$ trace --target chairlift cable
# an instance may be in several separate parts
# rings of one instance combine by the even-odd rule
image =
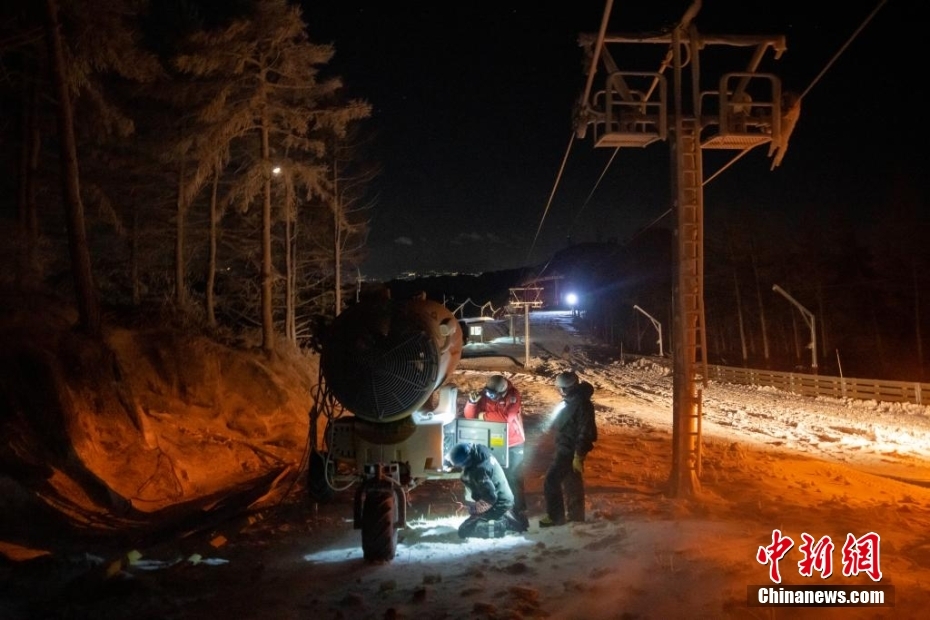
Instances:
[[[568,144],[554,184],[538,226],[533,241],[525,259],[528,264],[539,236],[541,229],[551,206],[553,198],[563,174],[575,137],[573,132]]]
[[[592,87],[600,52],[606,33],[607,26],[612,10],[613,0],[606,0],[597,42],[588,73],[584,94],[582,101],[587,101]],[[538,227],[532,243],[525,260],[528,264],[534,249],[547,214],[551,206],[552,200],[565,168],[566,163],[574,138],[574,132],[573,132],[553,188]]]
[[[570,237],[581,214],[590,201],[613,162],[621,147],[616,147],[590,192],[576,213],[568,232],[568,236]]]
[[[878,4],[800,95],[799,101],[803,99],[839,58],[888,0],[881,0]],[[564,173],[566,164],[574,138],[574,134],[568,145],[556,179],[526,258],[528,264],[550,208],[559,183]],[[607,24],[611,11],[612,0],[607,0],[598,40],[591,68],[585,90],[585,101],[588,96],[591,88],[594,72]],[[569,236],[574,229],[581,214],[592,198],[619,151],[619,146],[611,156],[601,173],[593,188],[576,214],[569,229]],[[702,183],[704,186],[745,155],[751,149],[745,149],[723,167]],[[634,234],[628,243],[653,226],[670,213],[670,208]]]
[[[880,0],[879,4],[872,11],[863,22],[853,33],[820,72],[812,81],[808,87],[803,91],[799,97],[799,101],[803,99],[813,87],[824,75],[838,59],[840,55],[844,53],[846,49],[872,19],[888,0]]]

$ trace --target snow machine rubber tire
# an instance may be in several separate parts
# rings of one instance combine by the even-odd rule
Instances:
[[[327,453],[318,451],[313,451],[310,455],[308,464],[307,487],[309,497],[314,501],[322,503],[330,501],[333,497],[335,492],[329,482],[333,478],[335,470],[334,462],[329,459]]]
[[[386,562],[394,559],[396,551],[397,533],[395,526],[397,519],[396,497],[393,489],[387,488],[369,490],[364,500],[362,519],[362,544],[364,559],[371,562]]]

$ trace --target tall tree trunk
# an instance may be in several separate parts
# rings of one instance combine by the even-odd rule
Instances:
[[[744,317],[742,307],[741,294],[739,286],[738,275],[734,267],[733,273],[736,302],[736,306],[738,318],[738,324],[741,346],[742,361],[745,368],[748,364],[748,349],[746,339]]]
[[[178,175],[176,205],[175,271],[175,301],[178,308],[183,309],[186,305],[187,300],[186,287],[186,261],[184,256],[186,217],[186,207],[184,195],[185,167],[185,155],[181,153]]]
[[[30,165],[33,159],[33,130],[36,126],[35,91],[35,79],[26,68],[28,61],[24,61],[23,78],[26,83],[23,89],[20,114],[20,139],[17,199],[17,222],[19,230],[25,241],[25,253],[21,268],[16,268],[16,277],[18,282],[22,279],[27,279],[36,264],[37,234],[35,211],[33,172]]]
[[[334,316],[338,317],[342,309],[341,272],[342,227],[341,225],[342,217],[341,203],[338,184],[338,159],[334,157],[333,174],[333,222],[334,244]]]
[[[882,335],[881,324],[876,308],[876,303],[869,303],[869,310],[875,341],[875,346],[873,350],[877,357],[883,377],[888,370],[888,360],[885,349],[884,340]]]
[[[742,300],[739,282],[739,276],[737,268],[738,262],[735,257],[735,253],[733,248],[731,235],[727,234],[727,250],[730,264],[733,271],[734,295],[735,296],[739,335],[741,348],[741,357],[743,366],[746,367],[748,363],[748,349]]]
[[[832,341],[828,338],[827,317],[825,310],[825,297],[823,291],[823,285],[821,281],[817,287],[817,296],[819,323],[821,343],[821,347],[819,348],[820,358],[825,359],[827,351],[832,347]]]
[[[914,292],[914,308],[916,348],[919,374],[918,379],[924,382],[924,358],[922,340],[921,322],[920,299],[918,281],[918,275],[916,262],[916,258],[912,258],[912,273]]]
[[[99,337],[102,332],[100,305],[93,276],[86,231],[86,224],[80,192],[79,172],[70,95],[65,77],[64,55],[59,25],[57,0],[46,0],[46,32],[51,78],[58,100],[58,111],[57,115],[60,149],[60,163],[63,198],[67,216],[67,227],[72,273],[79,316],[80,327],[92,336]]]
[[[134,306],[138,306],[141,302],[141,284],[139,274],[139,242],[138,209],[134,208],[132,211],[131,220],[130,257],[130,274],[132,286],[132,302]]]
[[[294,296],[295,292],[293,272],[294,268],[294,249],[293,244],[294,236],[292,220],[288,217],[285,222],[285,268],[286,272],[285,285],[285,337],[288,342],[296,345],[296,332],[295,303]]]
[[[753,271],[756,287],[757,301],[759,312],[760,326],[763,349],[764,363],[766,368],[770,368],[770,349],[766,319],[762,295],[762,289],[759,276],[756,256],[753,243],[751,243],[750,251]]]
[[[287,341],[296,346],[297,342],[296,329],[296,280],[295,276],[296,256],[296,211],[292,212],[291,207],[293,198],[291,178],[285,178],[285,269],[286,273],[285,282],[285,301],[286,309],[285,316],[285,336]]]
[[[40,232],[38,216],[38,208],[36,200],[38,180],[38,173],[41,148],[41,134],[38,121],[38,95],[33,87],[34,108],[31,120],[28,171],[25,179],[26,195],[26,221],[28,234],[33,245],[33,249],[37,251]]]
[[[215,308],[215,296],[214,292],[217,266],[217,226],[218,222],[217,205],[218,184],[220,171],[218,167],[214,170],[210,201],[209,238],[209,248],[208,265],[205,298],[205,306],[209,327],[216,327]]]
[[[272,273],[271,228],[271,179],[270,164],[269,123],[267,112],[263,112],[260,128],[261,136],[261,154],[263,165],[265,166],[264,177],[262,222],[261,302],[262,349],[267,352],[273,351],[275,344],[272,297],[273,290]]]
[[[20,111],[20,124],[19,175],[17,193],[17,223],[22,233],[27,233],[27,186],[30,138],[29,128],[32,121],[31,99],[28,94],[29,87],[23,87]]]
[[[38,95],[37,78],[33,64],[27,57],[24,61],[23,74],[24,83],[21,116],[21,135],[18,196],[18,222],[27,240],[27,264],[31,269],[35,264],[39,232],[36,199],[37,176],[41,138],[38,120]]]

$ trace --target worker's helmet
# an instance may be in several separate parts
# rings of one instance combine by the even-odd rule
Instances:
[[[578,377],[573,371],[564,371],[556,376],[555,383],[561,394],[565,395],[571,392],[579,383]]]
[[[462,468],[470,461],[473,451],[473,444],[465,442],[456,444],[452,447],[446,457],[446,460],[454,467]]]
[[[505,377],[501,375],[493,375],[488,380],[485,387],[485,394],[490,400],[495,401],[503,398],[506,394],[508,390],[508,383]]]

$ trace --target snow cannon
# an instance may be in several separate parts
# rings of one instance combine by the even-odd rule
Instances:
[[[447,381],[461,358],[463,339],[457,319],[444,305],[433,301],[419,298],[401,302],[387,299],[361,303],[348,308],[336,318],[324,339],[320,362],[323,375],[329,390],[342,406],[361,420],[378,424],[393,423],[404,420],[422,408],[437,389]]]
[[[462,327],[452,312],[439,303],[420,297],[401,302],[386,298],[361,302],[346,309],[334,320],[321,340],[320,370],[322,390],[311,413],[311,432],[316,429],[319,416],[326,415],[324,450],[311,452],[308,468],[309,495],[316,501],[327,501],[335,491],[354,487],[353,524],[361,531],[363,555],[367,561],[384,562],[395,558],[398,530],[405,527],[409,491],[427,480],[456,480],[461,473],[445,466],[444,455],[459,440],[486,444],[507,466],[507,423],[457,418],[457,388],[450,379],[463,353]],[[315,435],[310,444],[316,446]]]

